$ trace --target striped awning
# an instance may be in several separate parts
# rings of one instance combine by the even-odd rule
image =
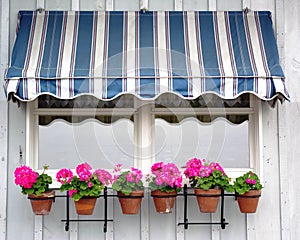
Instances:
[[[244,93],[252,93],[264,100],[279,99],[289,99],[284,80],[284,75],[279,63],[278,52],[273,30],[270,12],[154,12],[132,12],[42,11],[20,11],[16,38],[12,53],[10,65],[5,74],[5,88],[8,99],[10,95],[23,101],[32,100],[42,94],[49,94],[62,99],[71,99],[83,94],[93,95],[100,99],[109,100],[126,93],[133,94],[141,98],[155,98],[165,92],[173,92],[187,99],[194,99],[205,93],[214,93],[225,99],[232,99]]]

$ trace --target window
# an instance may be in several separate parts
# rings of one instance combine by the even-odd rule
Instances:
[[[188,160],[195,157],[218,162],[226,169],[228,174],[234,177],[250,169],[254,169],[259,172],[260,147],[259,134],[258,130],[260,125],[259,120],[259,112],[260,100],[249,94],[244,94],[233,100],[224,100],[214,95],[207,94],[195,100],[183,100],[175,96],[169,97],[166,99],[161,98],[156,101],[155,116],[155,158],[159,161],[174,161],[178,166],[183,167]]]
[[[72,100],[60,100],[50,96],[43,95],[37,100],[32,103],[28,104],[28,120],[27,129],[29,154],[28,155],[29,164],[33,166],[37,169],[42,169],[43,165],[48,165],[53,172],[61,168],[72,168],[81,162],[89,162],[93,168],[101,168],[112,169],[116,163],[122,163],[124,168],[128,168],[134,164],[133,115],[132,100],[125,96],[109,102],[100,101],[92,97],[83,96]]]
[[[260,118],[259,110],[260,100],[249,94],[244,94],[234,100],[223,100],[215,95],[207,94],[193,100],[185,100],[174,94],[163,94],[155,100],[149,101],[142,101],[131,95],[124,95],[111,101],[102,101],[90,96],[82,96],[72,100],[59,100],[53,97],[44,95],[32,103],[28,104],[28,121],[27,128],[28,134],[29,164],[40,170],[44,164],[50,165],[51,169],[55,170],[64,167],[73,168],[80,162],[88,161],[94,168],[98,167],[111,169],[117,163],[122,163],[125,169],[134,165],[141,168],[146,172],[154,161],[175,162],[179,167],[183,167],[188,160],[194,157],[220,162],[230,175],[233,176],[249,169],[259,170],[260,148],[259,134]]]

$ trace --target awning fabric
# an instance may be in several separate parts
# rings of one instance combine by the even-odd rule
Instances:
[[[5,88],[8,99],[11,95],[23,101],[32,100],[42,94],[50,94],[62,99],[70,99],[83,94],[93,95],[100,99],[112,99],[124,93],[130,93],[142,98],[154,98],[165,92],[172,92],[188,99],[194,99],[205,93],[214,93],[225,99],[232,99],[246,92],[252,93],[264,100],[277,99],[289,99],[284,80],[284,75],[280,65],[270,12],[171,12],[94,12],[80,11],[76,12],[64,11],[20,11],[16,38],[12,53],[10,65],[5,74]]]

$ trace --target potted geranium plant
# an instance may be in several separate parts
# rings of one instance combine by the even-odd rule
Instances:
[[[241,212],[244,213],[255,213],[258,205],[259,198],[261,195],[262,184],[260,182],[258,175],[252,172],[253,171],[248,171],[248,172],[241,176],[235,179],[233,187],[237,195],[238,204]]]
[[[185,176],[189,179],[190,184],[194,189],[195,194],[197,198],[198,204],[201,212],[208,212],[206,213],[216,212],[219,200],[219,196],[221,196],[221,191],[224,190],[231,192],[233,191],[233,187],[230,183],[230,178],[226,174],[220,164],[213,162],[206,162],[206,160],[201,160],[197,158],[193,158],[187,162],[186,166],[186,170],[184,172]]]
[[[113,181],[112,188],[117,192],[119,200],[123,214],[138,214],[143,196],[144,196],[144,185],[142,179],[143,175],[141,170],[132,167],[128,170],[122,171],[122,164],[117,164],[114,169],[115,176]]]
[[[92,215],[96,202],[97,198],[99,197],[105,186],[109,185],[112,180],[112,175],[107,171],[102,169],[98,169],[93,171],[91,167],[88,163],[83,163],[76,166],[76,171],[77,175],[73,174],[72,170],[68,169],[62,169],[57,172],[56,177],[57,181],[61,183],[60,192],[68,191],[69,196],[73,198],[76,208],[77,214],[86,215]]]
[[[152,175],[147,176],[147,180],[149,183],[149,187],[151,191],[151,195],[153,198],[156,210],[159,213],[171,213],[174,206],[174,203],[178,192],[180,192],[182,187],[182,177],[181,173],[178,168],[174,163],[170,163],[164,164],[163,162],[159,162],[152,165],[151,170]]]
[[[51,209],[53,200],[55,196],[55,191],[49,189],[49,186],[52,182],[52,178],[44,172],[48,169],[48,166],[44,166],[41,174],[33,170],[28,166],[21,165],[15,169],[14,173],[15,179],[15,184],[20,186],[22,189],[22,193],[26,195],[27,194],[30,200],[33,212],[37,215],[48,215]]]

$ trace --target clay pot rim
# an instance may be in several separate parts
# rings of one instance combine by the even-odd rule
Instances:
[[[120,191],[117,192],[118,197],[121,198],[143,198],[144,196],[144,190],[134,190],[136,191],[132,191],[129,195],[126,195]]]
[[[261,197],[261,190],[251,190],[243,194],[237,194],[236,197],[239,198],[257,198]]]
[[[176,190],[172,191],[173,192],[168,192],[162,191],[158,189],[157,190],[151,191],[151,197],[160,198],[170,198],[177,197],[177,193]],[[162,194],[159,194],[160,193]]]
[[[221,189],[210,189],[206,190],[199,188],[194,188],[194,195],[198,197],[219,197],[223,194],[221,194]],[[196,191],[200,191],[203,193],[196,193]]]
[[[28,194],[28,199],[33,200],[39,200],[54,199],[55,197],[55,190],[50,190],[46,191],[42,193],[40,193],[42,194],[38,196],[35,194]]]

